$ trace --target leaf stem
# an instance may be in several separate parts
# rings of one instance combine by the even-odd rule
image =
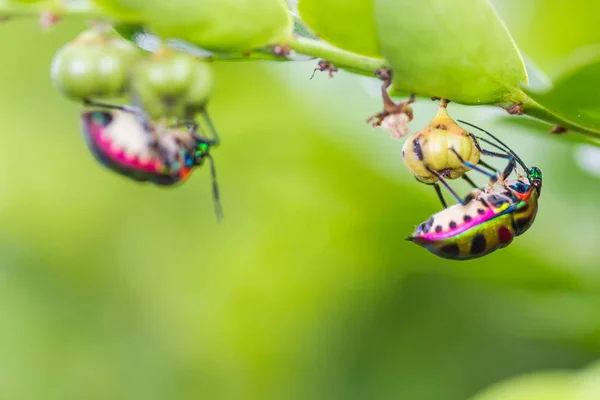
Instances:
[[[388,67],[387,63],[382,59],[375,58],[364,56],[341,49],[322,41],[298,36],[294,36],[290,42],[286,43],[289,47],[298,53],[323,59],[333,64],[337,67],[343,68],[352,72],[369,76],[374,76],[375,71],[379,69]]]
[[[528,96],[521,106],[521,110],[525,114],[540,120],[554,124],[556,124],[573,131],[598,139],[600,139],[600,131],[591,128],[585,127],[562,117],[545,108]]]

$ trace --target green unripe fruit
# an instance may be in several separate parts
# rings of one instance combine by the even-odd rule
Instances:
[[[136,87],[146,86],[160,97],[179,97],[184,95],[193,81],[194,75],[195,59],[188,55],[168,50],[160,50],[143,63],[141,63],[138,67],[133,78],[136,82]]]
[[[415,176],[419,181],[429,184],[438,182],[438,173],[449,179],[458,179],[471,169],[463,164],[452,150],[453,149],[459,154],[462,159],[474,165],[478,163],[481,154],[469,132],[457,125],[455,121],[448,115],[446,107],[447,101],[441,100],[436,117],[421,131],[407,138],[403,147],[402,155],[404,164]],[[437,174],[432,173],[431,170],[437,172]]]
[[[56,54],[52,64],[51,76],[56,85],[66,95],[73,98],[110,97],[117,96],[123,93],[128,71],[122,63],[118,53],[108,52],[104,49],[95,47],[87,48],[78,48],[69,46],[64,48]]]
[[[196,62],[195,75],[193,81],[188,90],[186,98],[186,108],[190,114],[203,110],[207,103],[213,88],[213,79],[211,66],[204,62]]]
[[[118,53],[122,61],[129,70],[132,70],[137,63],[141,56],[139,49],[133,44],[129,41],[118,37],[116,37],[110,40],[109,45],[111,49]]]
[[[166,117],[183,117],[201,110],[206,104],[212,88],[212,74],[210,66],[189,55],[167,48],[162,48],[137,67],[131,79],[132,94],[139,102],[149,116],[153,118]]]
[[[147,115],[150,119],[157,119],[164,115],[165,115],[165,108],[160,97],[147,86],[139,85],[132,83],[132,104],[139,104],[144,110]]]
[[[185,103],[183,97],[161,97],[149,86],[139,83],[139,81],[134,81],[132,84],[132,95],[134,102],[139,104],[144,110],[150,119],[158,119],[162,117],[180,117],[185,115]]]
[[[79,99],[110,97],[118,97],[125,93],[131,67],[140,55],[137,48],[129,42],[120,38],[110,37],[103,33],[92,31],[86,31],[81,34],[72,42],[67,44],[56,53],[52,61],[51,72],[52,79],[61,92],[69,97]]]

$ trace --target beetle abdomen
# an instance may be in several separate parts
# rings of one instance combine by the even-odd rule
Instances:
[[[123,113],[110,113],[102,111],[83,112],[83,131],[89,147],[102,162],[111,168],[115,164],[125,170],[151,175],[160,174],[164,168],[155,150],[149,147],[150,138],[131,114]]]
[[[510,213],[474,226],[456,235],[437,239],[427,239],[423,237],[412,237],[410,240],[423,247],[434,254],[444,258],[456,260],[467,260],[484,256],[509,245],[514,238],[515,234]]]
[[[464,205],[458,204],[441,211],[417,227],[413,236],[408,239],[441,257],[457,260],[466,260],[483,256],[508,245],[516,235],[512,215],[515,205],[507,197],[493,193],[491,194],[481,194],[475,199]]]
[[[531,226],[535,220],[537,213],[538,208],[537,195],[537,191],[536,193],[532,193],[530,197],[523,201],[521,201],[516,209],[513,213],[513,219],[516,232],[516,236],[521,235],[527,231]]]

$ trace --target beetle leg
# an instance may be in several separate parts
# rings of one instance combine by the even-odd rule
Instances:
[[[189,119],[178,121],[170,125],[169,124],[169,128],[175,128],[186,127],[189,133],[193,135],[197,132],[199,128],[199,124],[195,121],[191,119]]]
[[[509,163],[505,168],[501,175],[501,180],[503,181],[507,179],[511,172],[516,171],[516,163],[514,158],[510,157],[509,158]],[[491,170],[492,171],[497,172],[497,169],[480,160],[477,165],[481,165]]]
[[[83,100],[84,105],[88,106],[92,106],[110,109],[114,109],[126,112],[137,115],[143,114],[140,108],[135,106],[121,105],[116,105],[105,103],[96,102],[88,99]]]
[[[432,174],[437,177],[439,181],[452,195],[458,202],[462,204],[466,204],[463,200],[450,186],[442,175],[436,171],[432,169],[425,163],[424,165],[427,170]]]
[[[199,128],[199,124],[195,121],[191,120],[193,121],[184,121],[184,124],[187,128],[190,134],[194,135],[198,133],[197,132]]]
[[[192,136],[198,143],[204,143],[215,146],[219,144],[220,140],[217,132],[207,112],[204,110],[201,112],[205,122],[208,126],[210,130],[213,137],[212,139],[198,134],[199,129],[201,132],[202,130],[201,126],[194,120],[188,119],[176,125],[177,126],[185,125]]]
[[[466,174],[461,177],[475,189],[479,189],[479,188]]]
[[[464,160],[452,146],[450,150],[456,155],[459,160],[464,166],[481,173],[489,177],[490,179],[490,184],[497,182],[500,177],[499,173],[494,174],[487,172],[473,164]]]
[[[171,130],[170,133],[178,145],[184,148],[189,151],[193,151],[198,143],[205,143],[208,141],[195,133],[197,130],[199,125],[195,121],[191,120],[185,120],[183,121],[179,121],[169,126]],[[187,133],[182,130],[175,130],[172,128],[179,128],[183,126],[185,126],[187,130]]]
[[[203,118],[206,123],[207,124],[213,139],[209,139],[211,145],[215,146],[219,145],[220,141],[220,139],[217,131],[207,111],[203,109],[202,114]]]
[[[482,154],[494,157],[504,158],[509,160],[508,164],[505,168],[502,174],[502,180],[504,180],[509,176],[512,171],[516,171],[516,160],[511,156],[496,153],[490,152],[486,150],[482,150]],[[480,163],[483,165],[482,161]]]
[[[516,161],[514,157],[510,154],[506,154],[504,149],[496,144],[484,138],[475,135],[471,133],[469,133],[473,140],[476,147],[482,154],[493,157],[507,159],[509,160],[509,166],[512,166],[512,170],[516,170]],[[505,153],[498,153],[490,151],[484,149],[479,145],[478,140],[485,142],[500,150]],[[508,166],[507,166],[503,175],[504,179],[506,179],[510,173]],[[480,160],[479,164],[489,168],[489,166]],[[507,174],[506,171],[509,171]]]
[[[506,180],[513,170],[516,170],[516,163],[515,159],[511,157],[508,164],[502,173],[501,177],[503,181]]]
[[[433,186],[439,199],[442,204],[442,205],[444,208],[448,208],[447,204],[443,196],[440,188],[437,182],[433,183],[427,183],[427,185],[429,185]],[[422,182],[416,177],[415,175],[415,179],[419,182]]]
[[[482,153],[493,157],[504,158],[511,158],[512,156],[506,153],[506,150],[493,142],[489,140],[479,136],[474,135],[473,133],[469,133],[469,135],[473,140],[474,144],[478,150]],[[499,153],[489,151],[482,148],[478,141],[480,140],[488,144],[503,152]]]
[[[476,190],[474,190],[467,194],[463,200],[465,204],[469,202],[478,197],[481,193],[482,192],[478,189]]]
[[[217,218],[219,222],[223,219],[223,213],[222,208],[220,202],[220,195],[218,185],[217,183],[216,170],[213,157],[209,154],[207,154],[207,158],[209,159],[211,176],[212,182],[212,192],[215,211]]]
[[[188,129],[189,132],[194,139],[197,143],[204,143],[210,145],[214,145],[216,141],[206,138],[208,137],[202,136],[197,133],[199,129],[201,129],[200,125],[195,121],[189,122],[191,121],[186,121],[185,124]],[[218,144],[218,139],[217,142]]]
[[[441,190],[439,186],[436,181],[433,185],[438,197],[442,204],[444,208],[448,208],[447,204],[442,194]]]
[[[479,160],[477,164],[482,166],[488,169],[493,172],[497,172],[497,168],[494,167],[488,164],[481,160]]]
[[[509,154],[514,157],[516,163],[517,163],[526,171],[530,170],[521,159],[517,156],[515,152],[510,149],[507,145],[495,136],[489,132],[477,126],[467,122],[461,120],[457,120],[457,122],[463,123],[472,127],[480,131],[485,133],[497,142],[497,143],[503,147],[501,148],[495,144],[492,145],[499,149],[507,154]],[[493,143],[486,140],[484,140],[488,143],[492,144]]]
[[[84,105],[88,106],[92,106],[123,111],[134,115],[142,125],[146,132],[152,132],[152,127],[150,122],[143,109],[140,107],[133,105],[116,105],[104,103],[97,102],[87,99],[83,100]]]

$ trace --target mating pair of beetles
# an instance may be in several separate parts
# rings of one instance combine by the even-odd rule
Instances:
[[[214,161],[210,153],[211,147],[219,145],[219,136],[206,110],[200,112],[204,122],[211,134],[211,138],[200,134],[202,128],[195,120],[187,119],[168,125],[164,120],[157,123],[149,120],[142,107],[132,105],[128,106],[121,106],[94,102],[87,99],[83,105],[90,107],[83,110],[81,116],[82,129],[87,144],[96,159],[111,170],[137,181],[144,182],[151,182],[158,185],[169,186],[185,181],[196,167],[201,166],[205,160],[209,159],[212,181],[212,189],[215,211],[219,220],[222,218]]]
[[[493,141],[475,135],[459,127],[446,113],[447,101],[442,99],[437,116],[426,129],[408,138],[403,147],[403,161],[419,181],[434,186],[444,209],[419,225],[409,240],[440,257],[455,260],[467,260],[481,257],[510,244],[516,236],[521,235],[530,228],[536,216],[542,185],[542,172],[537,166],[529,168],[511,149],[494,135],[470,123],[459,121],[488,135]],[[463,178],[475,189],[462,199],[450,186],[447,179]],[[498,171],[479,159],[481,155],[505,159],[508,163],[503,171]],[[486,188],[478,188],[466,174],[469,169],[485,175],[490,179]],[[457,204],[448,207],[439,187],[438,181],[456,198]],[[500,152],[483,149],[479,142],[486,143]],[[524,169],[523,174],[517,174],[517,164]],[[508,179],[514,171],[517,179]]]

